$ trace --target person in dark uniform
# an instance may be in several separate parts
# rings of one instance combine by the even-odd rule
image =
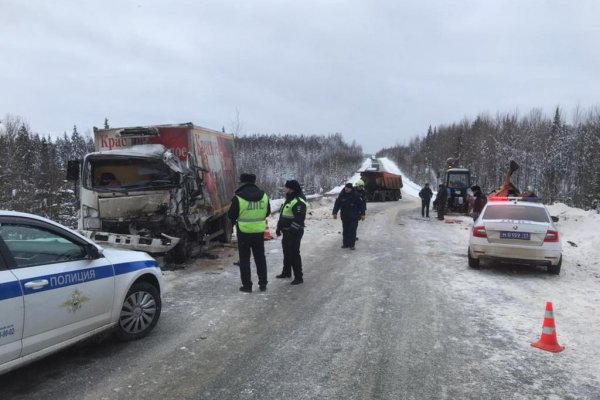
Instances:
[[[281,274],[276,276],[276,278],[289,278],[293,269],[294,277],[291,285],[303,284],[302,259],[301,261],[300,248],[301,241],[304,231],[304,223],[306,215],[307,204],[305,196],[302,191],[300,184],[295,180],[289,180],[285,182],[286,192],[286,199],[281,208],[276,231],[277,236],[283,235],[282,241],[283,257],[283,268]]]
[[[334,205],[332,214],[334,219],[337,219],[337,213],[340,211],[343,227],[343,243],[342,248],[348,248],[355,250],[356,233],[359,219],[364,221],[365,217],[365,207],[363,201],[353,187],[351,183],[348,183],[340,193]]]
[[[239,290],[243,292],[251,293],[253,284],[251,278],[250,255],[253,255],[256,266],[260,291],[265,291],[267,286],[267,267],[264,246],[265,219],[270,213],[270,205],[268,195],[255,185],[256,178],[254,174],[243,173],[240,177],[240,187],[236,190],[227,215],[235,225],[238,239],[239,265],[242,284]]]
[[[474,197],[472,216],[474,221],[477,219],[487,202],[487,197],[482,193],[481,188],[477,185],[470,187]]]
[[[433,193],[429,186],[429,183],[425,183],[425,185],[418,194],[422,201],[421,213],[423,218],[424,217],[429,218],[429,211],[430,201],[433,195]]]
[[[434,202],[434,206],[436,207],[437,213],[437,220],[444,220],[444,216],[448,195],[446,186],[443,184],[439,184],[436,199]]]

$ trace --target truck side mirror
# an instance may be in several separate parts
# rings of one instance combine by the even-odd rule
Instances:
[[[559,217],[555,216],[551,216],[551,218],[553,222],[557,222],[559,221]]]
[[[78,160],[69,160],[67,166],[67,180],[70,181],[78,181],[80,176],[80,161]]]

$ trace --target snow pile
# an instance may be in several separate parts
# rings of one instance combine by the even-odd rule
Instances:
[[[371,167],[371,158],[366,158],[363,163],[359,169],[352,177],[348,179],[346,183],[351,183],[354,185],[360,178],[360,172],[364,171],[369,168]],[[325,194],[328,195],[335,195],[340,193],[343,188],[344,188],[345,184],[336,187]]]
[[[572,260],[577,267],[588,270],[591,264],[595,265],[596,277],[600,278],[600,269],[598,265],[599,254],[598,243],[600,243],[600,233],[598,229],[600,225],[600,215],[593,210],[587,211],[580,209],[570,207],[562,203],[556,203],[548,207],[551,215],[559,217],[559,221],[556,225],[560,234],[563,247],[564,259]]]
[[[385,157],[383,158],[379,158],[380,165],[383,167],[382,169],[388,172],[403,176],[402,177],[403,186],[402,189],[402,194],[412,196],[418,198],[418,194],[422,188],[422,187],[410,180],[397,166],[394,162]]]

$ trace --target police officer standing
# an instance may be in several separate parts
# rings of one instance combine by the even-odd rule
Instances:
[[[289,278],[293,269],[294,278],[290,285],[303,284],[302,259],[301,261],[300,248],[301,241],[304,231],[304,223],[306,214],[307,204],[305,196],[302,191],[300,184],[295,180],[289,180],[285,182],[286,194],[286,199],[280,210],[280,215],[276,231],[277,236],[283,235],[282,241],[283,257],[283,268],[281,274],[276,276],[276,278]]]
[[[239,264],[242,285],[239,290],[243,292],[252,293],[250,258],[252,252],[256,266],[260,291],[265,291],[267,286],[267,267],[265,255],[264,244],[265,218],[270,214],[270,207],[268,195],[255,185],[256,178],[254,174],[243,173],[240,177],[240,187],[236,190],[227,215],[235,224],[238,238]]]
[[[337,219],[337,214],[340,210],[343,227],[343,243],[342,248],[348,248],[355,250],[356,233],[359,219],[364,221],[365,217],[365,207],[363,201],[353,187],[351,183],[347,183],[336,200],[332,213],[334,219]]]

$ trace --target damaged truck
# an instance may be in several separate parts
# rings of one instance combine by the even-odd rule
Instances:
[[[79,179],[80,214],[77,228],[87,237],[102,245],[139,250],[154,254],[165,254],[173,261],[179,263],[197,253],[212,240],[231,242],[232,225],[226,214],[236,186],[233,136],[186,123],[185,124],[103,129],[94,128],[94,135],[96,152],[87,154],[81,162],[69,167],[69,179]]]

